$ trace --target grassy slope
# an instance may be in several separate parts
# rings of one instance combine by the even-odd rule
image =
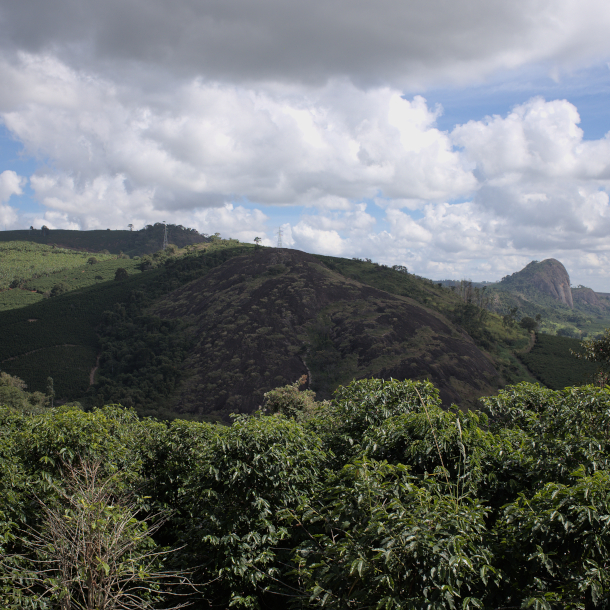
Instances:
[[[591,382],[597,368],[597,364],[574,358],[569,350],[577,352],[580,346],[580,341],[572,338],[542,334],[537,334],[535,345],[530,352],[520,355],[521,359],[541,383],[554,390],[558,390],[567,386],[580,385]]]
[[[38,277],[65,271],[78,267],[83,267],[92,255],[87,252],[56,248],[49,245],[13,241],[11,242],[0,242],[0,290],[6,289],[14,282],[22,283],[23,281]],[[99,254],[95,256],[101,261],[117,258],[113,255]]]

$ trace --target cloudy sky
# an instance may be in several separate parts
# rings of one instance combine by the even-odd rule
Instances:
[[[284,245],[308,251],[405,265],[413,272],[436,279],[461,278],[496,280],[534,260],[554,257],[565,263],[573,282],[610,292],[610,2],[601,0],[167,0],[0,0],[0,229],[39,227],[82,229],[139,227],[163,220],[250,242],[257,236],[274,246],[281,226]]]

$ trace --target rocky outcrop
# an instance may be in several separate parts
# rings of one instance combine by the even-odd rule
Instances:
[[[579,303],[600,309],[607,309],[609,305],[607,298],[603,294],[599,294],[589,288],[583,287],[581,288],[577,288],[572,291],[573,299],[575,303]]]
[[[509,289],[528,293],[533,291],[547,295],[563,303],[573,309],[573,299],[568,272],[562,263],[555,259],[547,259],[541,262],[533,261],[523,269],[502,280],[501,286]]]
[[[538,264],[535,275],[532,278],[532,283],[539,291],[547,294],[573,308],[573,298],[571,289],[569,276],[563,264],[555,259],[547,259]]]

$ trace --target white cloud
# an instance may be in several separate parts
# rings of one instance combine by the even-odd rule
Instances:
[[[5,170],[0,175],[0,225],[4,228],[12,228],[17,222],[19,218],[18,212],[13,206],[5,205],[13,195],[21,195],[23,192],[23,187],[28,180],[24,177],[20,176],[15,172],[11,170]]]
[[[0,62],[0,77],[21,82],[18,93],[0,93],[0,106],[5,124],[30,153],[51,159],[58,170],[70,175],[76,189],[84,189],[103,177],[120,175],[131,188],[152,191],[156,209],[177,210],[219,205],[237,197],[263,204],[299,204],[347,209],[351,200],[374,196],[381,190],[390,197],[440,199],[467,194],[476,184],[472,174],[464,168],[447,135],[434,127],[437,111],[428,110],[424,98],[403,99],[397,91],[386,88],[361,91],[347,81],[337,81],[296,96],[291,91],[257,90],[194,80],[142,104],[140,93],[65,67],[56,58],[22,55],[19,67]],[[77,205],[95,215],[97,206],[87,208],[82,200]]]
[[[344,241],[337,231],[321,229],[313,227],[304,221],[301,221],[291,228],[291,236],[293,239],[295,248],[311,252],[336,256],[343,256],[346,249]]]
[[[7,202],[12,195],[21,195],[23,192],[22,188],[26,184],[27,180],[25,177],[20,176],[15,172],[11,170],[4,170],[0,175],[0,202]]]
[[[40,166],[30,179],[33,193],[46,209],[36,220],[56,228],[116,228],[166,220],[250,242],[258,234],[268,246],[277,240],[268,224],[275,210],[294,205],[290,224],[281,217],[284,245],[337,255],[367,257],[391,264],[404,264],[423,274],[496,278],[535,258],[555,256],[610,285],[608,260],[610,137],[585,142],[576,106],[564,100],[533,99],[507,114],[465,123],[449,133],[437,129],[441,107],[430,108],[422,95],[402,94],[449,83],[469,83],[520,66],[545,65],[553,74],[610,58],[610,5],[600,0],[515,0],[474,0],[467,5],[430,0],[361,2],[345,1],[301,3],[290,0],[177,1],[83,0],[76,11],[72,0],[24,3],[0,0],[0,119]],[[16,209],[6,204],[11,196],[23,194],[24,181],[13,171],[0,174],[0,222],[17,223]]]

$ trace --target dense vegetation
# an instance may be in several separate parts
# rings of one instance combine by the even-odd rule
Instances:
[[[274,415],[239,416],[231,427],[178,420],[168,423],[138,419],[133,411],[114,406],[87,413],[69,406],[29,415],[12,408],[0,409],[0,604],[6,608],[64,607],[109,608],[98,602],[102,591],[131,596],[141,609],[176,605],[173,594],[184,593],[196,608],[226,607],[271,609],[544,608],[594,609],[607,607],[610,600],[610,499],[609,390],[590,386],[553,391],[522,383],[483,400],[484,411],[441,410],[436,389],[426,382],[363,380],[339,389],[332,402],[315,406],[309,397],[291,404],[292,389],[269,397]],[[74,541],[101,545],[101,553],[78,555]]]
[[[148,225],[139,230],[92,230],[88,231],[72,230],[51,230],[46,227],[38,229],[6,231],[0,232],[0,242],[12,241],[29,242],[97,253],[106,250],[115,255],[123,252],[131,256],[140,256],[146,254],[152,254],[162,248],[165,226],[160,222],[153,225]],[[168,242],[181,248],[194,244],[205,243],[218,237],[201,235],[194,229],[172,224],[167,224]]]
[[[489,303],[478,288],[466,292],[408,273],[407,269],[399,266],[392,268],[367,261],[353,260],[327,256],[316,256],[330,268],[348,277],[390,293],[411,298],[425,306],[441,313],[468,333],[480,347],[492,355],[497,369],[508,383],[534,380],[530,373],[522,364],[516,356],[515,351],[523,349],[528,345],[528,334],[517,325],[503,325],[501,316],[486,310]],[[471,290],[471,283],[467,283]]]
[[[538,333],[536,337],[536,342],[529,353],[519,354],[521,358],[528,368],[539,381],[551,389],[558,390],[568,385],[581,385],[593,382],[598,367],[592,362],[575,358],[572,352],[579,352],[581,342],[575,339],[559,336],[555,336]]]
[[[61,400],[79,400],[97,405],[120,400],[145,412],[156,408],[161,413],[167,396],[178,381],[177,368],[184,357],[188,340],[178,331],[184,325],[160,321],[158,317],[147,316],[146,309],[155,299],[207,272],[230,258],[245,252],[249,248],[213,245],[192,256],[173,258],[161,252],[150,258],[133,262],[146,267],[146,273],[131,267],[132,275],[123,280],[111,280],[68,292],[32,305],[4,312],[0,318],[0,334],[6,338],[0,345],[0,366],[4,371],[24,379],[31,390],[45,391],[48,376],[54,379],[57,398]],[[96,366],[96,355],[100,356],[96,373],[96,385],[89,390],[91,370]],[[114,261],[110,272],[114,278],[118,262],[125,266],[132,261],[119,259]],[[103,267],[104,262],[87,267]]]

